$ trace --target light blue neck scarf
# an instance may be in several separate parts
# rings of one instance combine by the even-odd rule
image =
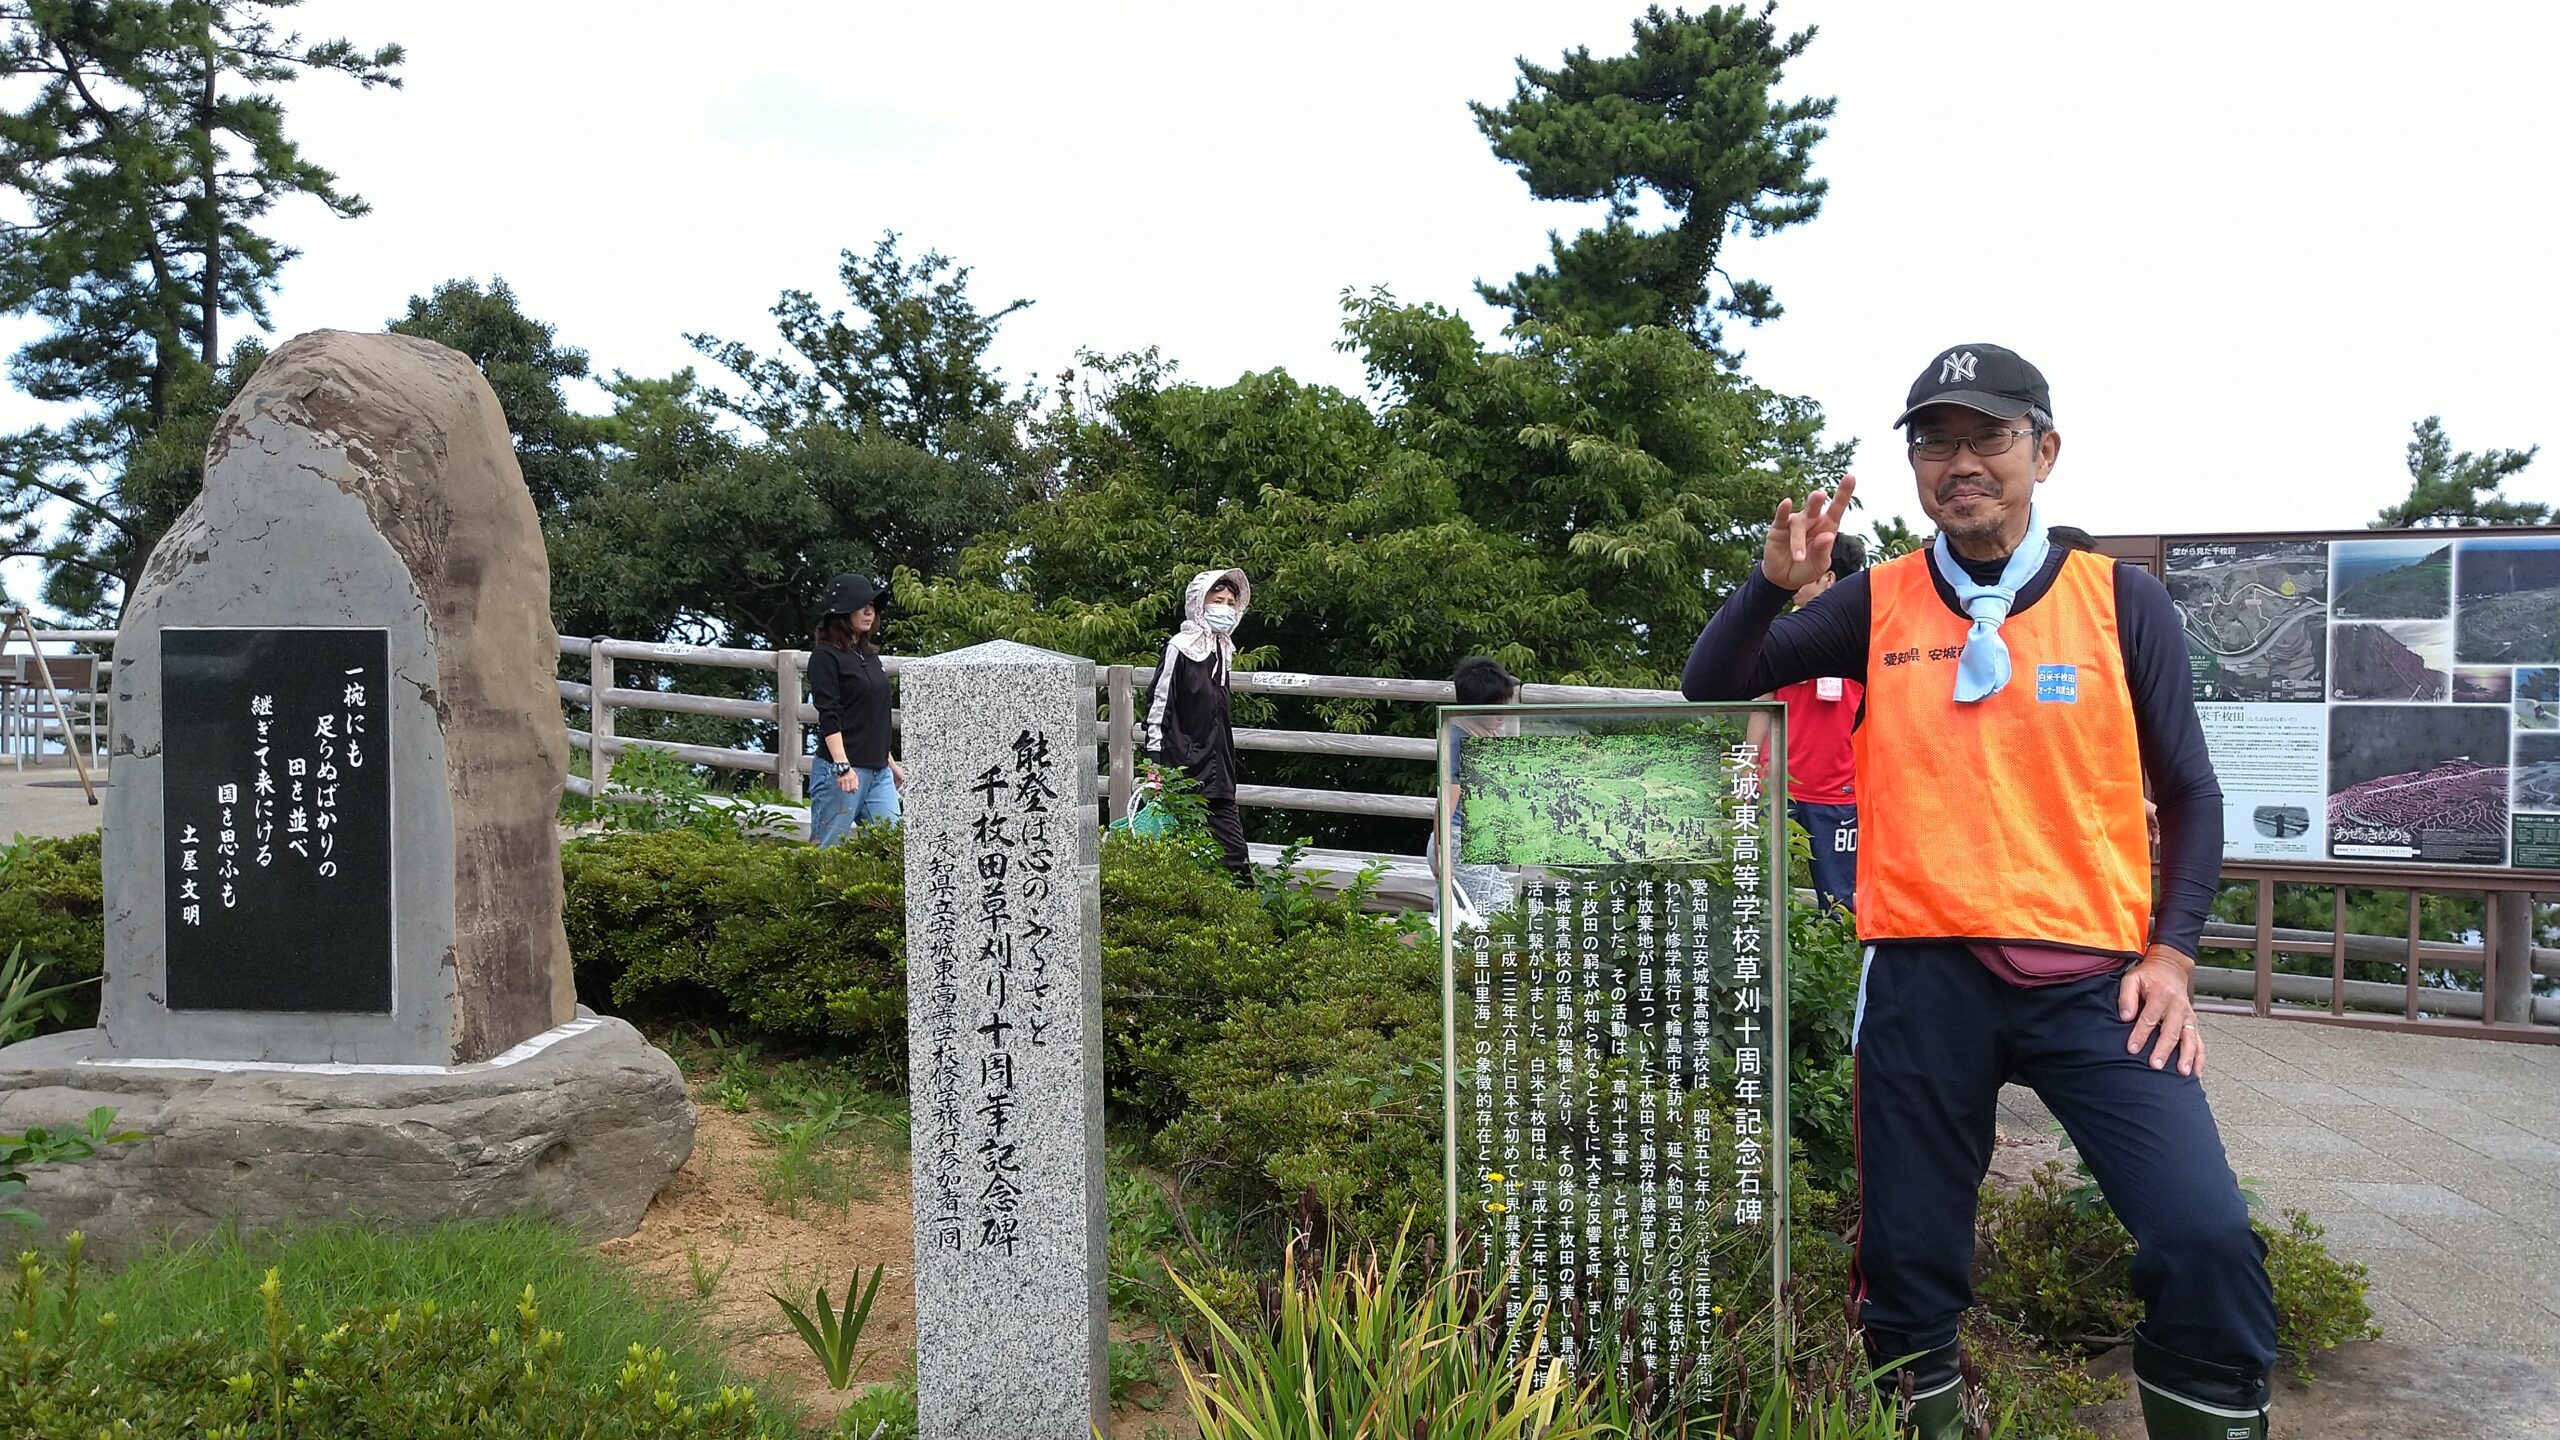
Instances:
[[[2040,572],[2050,552],[2050,541],[2038,511],[2031,508],[2026,536],[2008,559],[1997,582],[1987,586],[1975,583],[1956,558],[1943,531],[1936,536],[1931,558],[1973,623],[1958,663],[1955,696],[1957,703],[1975,703],[2000,692],[2012,676],[2008,648],[1997,633],[2021,589]]]

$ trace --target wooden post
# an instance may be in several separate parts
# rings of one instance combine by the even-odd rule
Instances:
[[[2492,950],[2488,988],[2491,1015],[2498,1021],[2527,1025],[2533,1022],[2533,896],[2524,892],[2499,892],[2488,897],[2491,923],[2484,937]]]
[[[2274,952],[2273,946],[2274,882],[2262,878],[2256,884],[2256,984],[2253,1006],[2254,1013],[2260,1016],[2271,1015],[2272,1005]]]
[[[2413,1021],[2418,1019],[2420,976],[2421,924],[2421,892],[2413,887],[2408,892],[2408,909],[2405,965],[2407,981],[2406,1019]]]
[[[787,802],[805,799],[800,766],[803,744],[802,723],[799,714],[803,674],[801,653],[787,648],[777,650],[775,658],[775,702],[777,721],[777,789]]]
[[[1133,670],[1129,665],[1110,666],[1107,673],[1108,716],[1107,731],[1109,788],[1108,793],[1108,819],[1117,821],[1132,814],[1134,791],[1134,733]]]
[[[2331,1015],[2344,1016],[2344,968],[2346,961],[2346,908],[2344,898],[2345,886],[2333,886],[2333,906]]]
[[[590,671],[589,707],[590,711],[590,769],[593,801],[600,804],[605,802],[611,764],[609,743],[614,736],[614,717],[607,695],[616,683],[611,641],[598,636],[593,642],[589,653]]]

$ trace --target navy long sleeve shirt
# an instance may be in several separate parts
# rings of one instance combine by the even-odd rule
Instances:
[[[2121,563],[2114,568],[2118,629],[2143,766],[2159,816],[2161,847],[2159,894],[2152,940],[2194,958],[2219,881],[2223,846],[2223,800],[2195,709],[2189,655],[2179,615],[2165,587],[2141,567]],[[1791,593],[1768,581],[1756,565],[1699,636],[1684,670],[1682,692],[1694,701],[1751,699],[1805,679],[1834,676],[1865,682],[1871,611],[1869,576],[1863,571],[1842,579],[1811,604],[1787,614]],[[2019,593],[2011,613],[2026,612],[2047,594],[2071,546],[2058,537],[2045,566]],[[1932,565],[1931,580],[1952,614],[1965,614],[1952,588]]]

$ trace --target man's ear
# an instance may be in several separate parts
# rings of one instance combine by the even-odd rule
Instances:
[[[2061,446],[2061,439],[2058,430],[2045,432],[2039,450],[2037,469],[2035,479],[2040,483],[2048,478],[2058,459]]]

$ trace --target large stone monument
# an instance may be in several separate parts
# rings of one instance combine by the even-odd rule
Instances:
[[[544,546],[496,399],[467,358],[409,337],[318,332],[279,348],[219,420],[208,449],[204,491],[163,539],[127,600],[116,652],[117,739],[105,815],[106,973],[99,1027],[0,1051],[0,1125],[55,1122],[102,1103],[152,1139],[109,1161],[53,1174],[49,1221],[86,1226],[110,1243],[145,1231],[355,1215],[397,1220],[541,1210],[598,1231],[624,1232],[690,1150],[692,1113],[672,1064],[623,1023],[577,1012],[562,921],[557,812],[566,762]]]
[[[900,675],[911,791],[905,811],[918,1411],[923,1440],[1086,1440],[1108,1421],[1098,869],[1093,663],[1008,642],[992,642],[910,665]]]

